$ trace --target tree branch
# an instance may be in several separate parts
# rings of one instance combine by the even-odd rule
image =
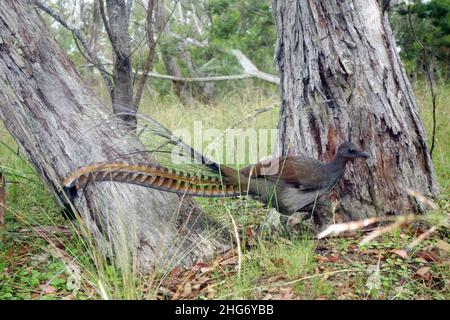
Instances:
[[[153,67],[155,49],[156,43],[154,39],[153,20],[153,15],[155,0],[149,0],[148,3],[146,23],[146,35],[149,48],[147,59],[144,66],[143,71],[140,78],[136,92],[134,101],[134,105],[137,109],[140,103],[143,93],[148,74]]]
[[[229,49],[231,50],[226,50],[236,57],[241,66],[244,70],[244,74],[261,79],[262,80],[273,83],[279,85],[280,83],[280,78],[277,76],[267,73],[260,71],[253,63],[250,59],[243,54],[240,50],[234,49]]]
[[[248,78],[253,77],[269,82],[279,85],[280,83],[280,79],[278,76],[267,73],[260,71],[248,57],[243,54],[240,50],[236,49],[224,49],[223,51],[231,54],[235,56],[241,66],[244,70],[244,78]],[[168,34],[178,40],[183,42],[188,45],[193,45],[202,48],[207,48],[208,44],[197,40],[192,38],[185,38],[175,33],[171,32]],[[228,79],[218,79],[221,80],[230,80]],[[211,81],[217,81],[216,79]]]
[[[110,77],[110,73],[106,71],[103,64],[98,57],[90,48],[88,42],[79,29],[73,26],[66,21],[59,15],[49,7],[43,3],[39,0],[33,0],[34,5],[48,14],[65,28],[71,32],[75,38],[79,40],[81,44],[87,55],[87,56],[83,54],[80,49],[80,53],[85,57],[86,61],[87,60],[100,71],[101,74],[110,93],[111,94],[114,87]],[[77,44],[78,49],[79,48]]]
[[[185,82],[210,82],[219,81],[236,80],[240,80],[252,78],[259,78],[253,74],[249,74],[243,73],[245,74],[231,75],[220,76],[200,77],[179,77],[161,74],[153,72],[148,72],[147,77],[165,80]],[[279,84],[279,80],[276,82],[278,77],[274,76],[272,76],[276,78],[272,80],[274,81],[266,80],[272,83]],[[142,75],[144,73],[141,71],[137,71],[133,70],[134,73],[135,71],[138,75]],[[109,61],[104,63],[107,65],[113,63]],[[87,65],[84,67],[88,67],[91,65]]]
[[[176,81],[187,82],[207,82],[214,81],[235,80],[239,80],[244,79],[251,78],[254,76],[246,74],[236,75],[222,76],[200,77],[179,77],[167,75],[158,74],[158,73],[149,72],[148,77],[166,80]],[[142,72],[138,72],[138,74],[142,74]]]

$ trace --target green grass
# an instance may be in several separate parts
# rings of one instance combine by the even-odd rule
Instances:
[[[133,257],[128,256],[106,259],[82,224],[72,224],[63,218],[52,197],[26,160],[16,153],[16,146],[4,128],[0,127],[0,164],[5,167],[8,180],[7,197],[6,229],[0,232],[0,299],[148,299],[163,298],[288,299],[449,299],[449,273],[448,255],[435,248],[439,241],[449,241],[448,229],[441,229],[416,247],[405,259],[391,251],[405,248],[417,235],[418,226],[398,230],[367,245],[359,246],[360,235],[317,241],[306,231],[297,236],[290,237],[277,230],[267,230],[262,227],[268,210],[252,200],[198,199],[199,204],[212,216],[229,225],[231,214],[236,222],[241,240],[242,266],[238,269],[237,256],[219,257],[201,268],[183,271],[169,270],[156,270],[148,276],[139,275],[134,268]],[[203,127],[227,128],[239,122],[259,108],[264,108],[278,101],[278,95],[259,91],[250,87],[243,93],[231,93],[215,106],[199,105],[184,107],[174,99],[144,99],[142,112],[150,114],[170,128],[175,129],[183,125],[190,129],[196,119],[203,119]],[[449,113],[446,103],[450,98],[450,85],[440,84],[437,89],[438,98],[436,147],[433,156],[437,176],[442,189],[440,207],[433,221],[441,221],[449,211],[450,149],[448,121]],[[275,108],[242,123],[241,128],[276,128],[279,109]],[[429,134],[432,123],[430,96],[425,85],[421,83],[416,89],[422,119]],[[380,288],[369,288],[368,281],[374,268],[379,268],[379,277],[371,277],[380,283]],[[424,260],[423,255],[432,252],[436,261]],[[416,273],[421,270],[428,270],[423,278]]]
[[[448,106],[448,101],[450,101],[450,84],[443,84],[441,83],[436,86],[436,93],[437,97],[436,104],[436,128],[435,147],[433,153],[433,162],[439,183],[442,189],[442,196],[448,198],[450,194],[450,128],[448,124],[450,117],[450,109]],[[418,83],[415,90],[417,99],[420,107],[420,115],[427,132],[428,147],[431,147],[432,129],[433,121],[431,96],[429,88],[425,83]]]

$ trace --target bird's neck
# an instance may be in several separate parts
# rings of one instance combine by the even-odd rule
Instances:
[[[327,165],[329,170],[330,174],[335,175],[336,175],[336,178],[339,178],[344,172],[345,166],[347,162],[347,160],[346,159],[342,157],[337,155],[334,160]]]

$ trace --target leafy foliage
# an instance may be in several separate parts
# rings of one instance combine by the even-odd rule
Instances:
[[[394,31],[395,31],[398,45],[401,47],[401,56],[403,61],[406,65],[410,72],[422,72],[425,68],[427,59],[433,58],[439,65],[439,69],[443,70],[443,76],[447,76],[448,68],[450,61],[450,0],[432,0],[430,1],[416,1],[411,4],[403,3],[395,7],[391,15],[391,19]]]
[[[237,0],[207,0],[206,10],[211,19],[211,24],[209,28],[209,38],[211,43],[219,47],[234,48],[238,48],[254,60],[257,66],[268,72],[275,72],[273,61],[273,51],[276,40],[276,31],[274,25],[271,9],[271,2],[268,0],[247,0],[243,1]]]

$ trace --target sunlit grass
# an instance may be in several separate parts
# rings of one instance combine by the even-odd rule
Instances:
[[[433,153],[433,162],[439,183],[442,189],[442,196],[448,198],[450,194],[450,128],[449,124],[450,118],[450,110],[448,103],[450,100],[450,85],[439,82],[436,87],[436,93],[437,97],[436,106],[436,128],[435,147]],[[432,108],[432,103],[430,90],[427,84],[422,82],[417,84],[415,90],[420,109],[420,115],[427,132],[428,146],[431,147],[433,121]]]

